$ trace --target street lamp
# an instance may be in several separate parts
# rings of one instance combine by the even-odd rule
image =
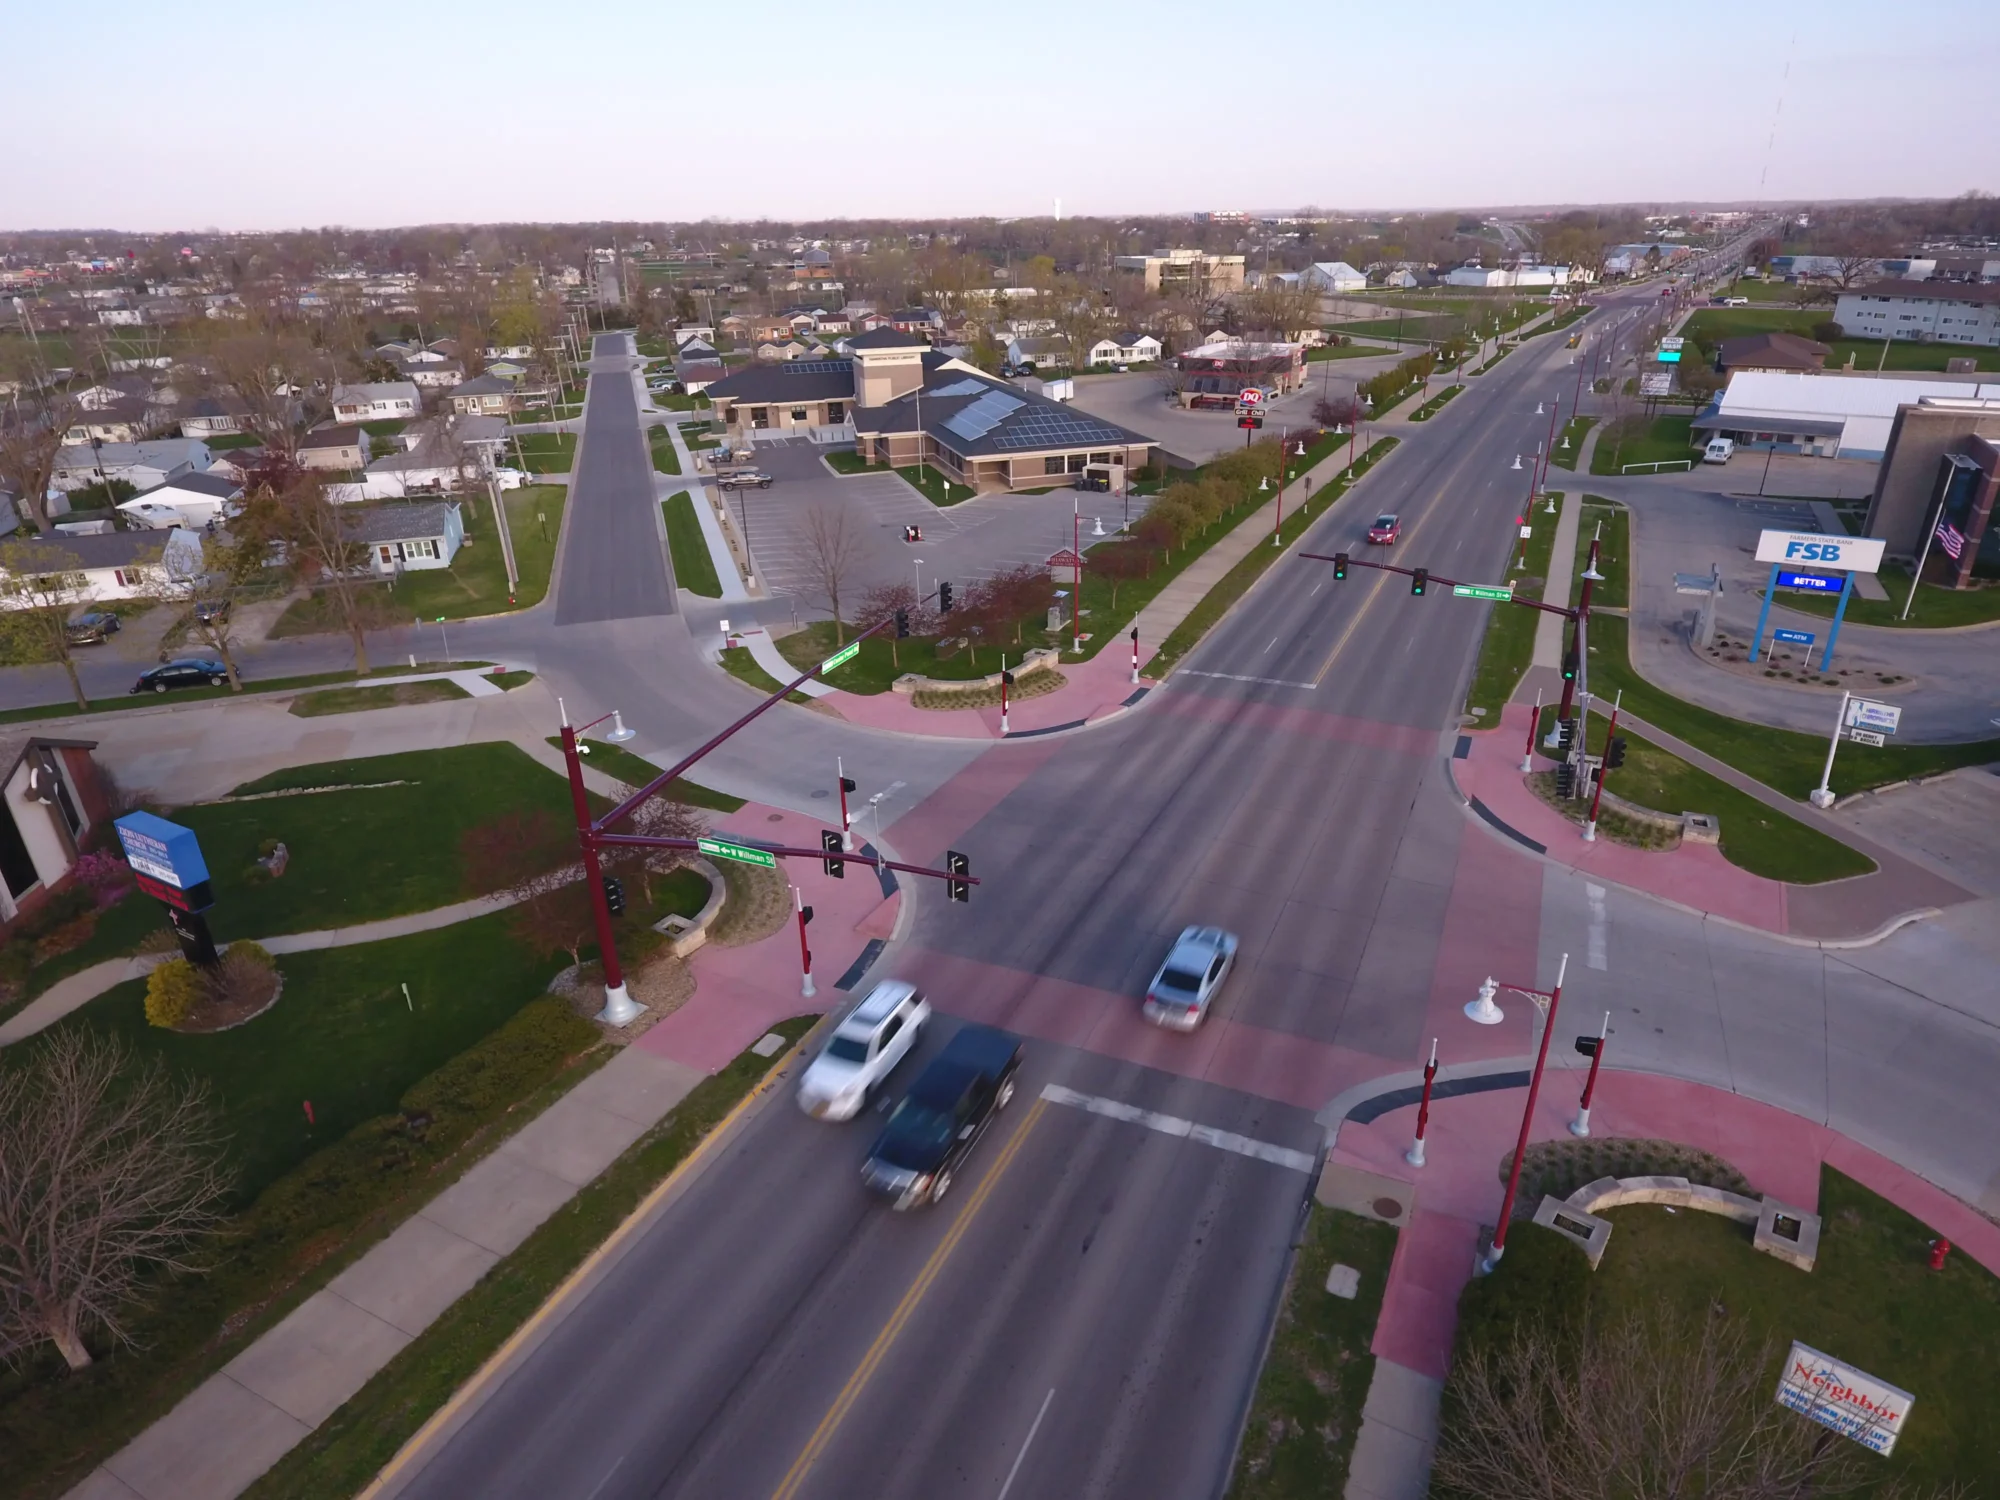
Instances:
[[[1548,992],[1510,984],[1500,985],[1489,975],[1480,986],[1477,998],[1465,1006],[1466,1016],[1479,1024],[1494,1025],[1504,1020],[1504,1014],[1494,1001],[1499,989],[1505,988],[1530,998],[1543,1016],[1543,1029],[1524,1109],[1521,1126],[1504,1197],[1490,1247],[1480,1263],[1481,1274],[1491,1274],[1504,1255],[1507,1230],[1516,1198],[1532,1121],[1567,966],[1567,953],[1562,956],[1555,986]]]

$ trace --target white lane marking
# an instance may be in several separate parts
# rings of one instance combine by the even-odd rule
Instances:
[[[1309,1174],[1315,1168],[1315,1158],[1310,1154],[1195,1123],[1186,1119],[1160,1114],[1117,1101],[1076,1092],[1060,1085],[1047,1084],[1040,1096],[1047,1101],[1076,1107],[1093,1114],[1140,1125],[1163,1134],[1188,1139]]]
[[[1181,675],[1266,685],[1314,690],[1317,684],[1238,674],[1182,669]]]
[[[1279,637],[1274,636],[1266,648],[1266,655],[1274,647]]]
[[[621,1456],[593,1489],[590,1493],[588,1500],[595,1500],[625,1461],[625,1457]]]
[[[1587,944],[1587,961],[1589,969],[1608,972],[1606,890],[1599,885],[1586,883],[1586,893],[1591,912]]]
[[[1055,1391],[1052,1387],[1046,1395],[1036,1417],[998,1494],[997,1500],[1005,1500],[1013,1485],[1020,1469],[1051,1404]]]
[[[1316,584],[1314,588],[1309,595],[1309,598],[1315,596],[1324,585],[1324,579],[1321,582]]]

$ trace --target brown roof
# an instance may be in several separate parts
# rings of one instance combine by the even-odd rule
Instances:
[[[299,445],[303,448],[333,448],[359,446],[362,428],[355,424],[346,424],[319,428],[306,434]]]
[[[1784,332],[1764,332],[1721,341],[1718,351],[1718,362],[1724,370],[1746,368],[1808,372],[1823,370],[1830,348],[1800,335]]]
[[[1852,295],[1863,296],[1916,298],[1984,304],[2000,303],[2000,283],[1968,283],[1945,281],[1889,280],[1855,288]]]

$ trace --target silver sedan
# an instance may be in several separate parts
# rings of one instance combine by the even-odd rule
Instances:
[[[1231,971],[1239,944],[1236,935],[1216,927],[1190,926],[1179,935],[1148,989],[1142,1010],[1146,1018],[1162,1026],[1185,1031],[1194,1029],[1205,1018],[1211,1002]]]

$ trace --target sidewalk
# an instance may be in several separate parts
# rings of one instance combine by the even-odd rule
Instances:
[[[665,424],[681,471],[679,476],[656,475],[656,499],[662,503],[683,490],[688,494],[721,588],[721,600],[725,603],[749,603],[754,597],[748,590],[691,452],[686,446],[678,422],[671,420]],[[640,393],[646,409],[656,412],[668,409],[653,407],[642,385]]]
[[[1400,1234],[1372,1344],[1378,1363],[1350,1469],[1348,1500],[1422,1500],[1438,1431],[1437,1401],[1449,1368],[1459,1294],[1472,1275],[1483,1227],[1496,1219],[1504,1191],[1494,1167],[1518,1129],[1523,1094],[1520,1085],[1434,1100],[1427,1133],[1427,1166],[1415,1170],[1403,1158],[1414,1131],[1415,1105],[1396,1108],[1368,1122],[1339,1123],[1319,1195],[1337,1197],[1343,1174],[1408,1186],[1414,1201]],[[1830,1165],[1919,1218],[1987,1269],[2000,1273],[2000,1227],[1920,1177],[1822,1124],[1720,1089],[1612,1068],[1604,1074],[1592,1110],[1593,1137],[1668,1138],[1710,1151],[1743,1171],[1755,1190],[1807,1209],[1816,1208],[1822,1164]],[[1539,1098],[1530,1139],[1563,1140],[1576,1105],[1571,1076],[1558,1076]],[[1383,1079],[1384,1092],[1402,1080]],[[1527,1058],[1509,1059],[1525,1071]]]
[[[872,873],[856,869],[844,882],[813,882],[819,995],[800,998],[797,928],[790,921],[759,942],[736,948],[705,946],[689,960],[697,976],[696,994],[523,1127],[69,1492],[72,1500],[224,1500],[239,1494],[335,1411],[508,1253],[675,1107],[702,1078],[727,1064],[780,1020],[844,1001],[834,982],[878,951],[894,923],[900,897],[883,895]],[[740,841],[803,843],[820,825],[758,804],[747,804],[717,826]]]

